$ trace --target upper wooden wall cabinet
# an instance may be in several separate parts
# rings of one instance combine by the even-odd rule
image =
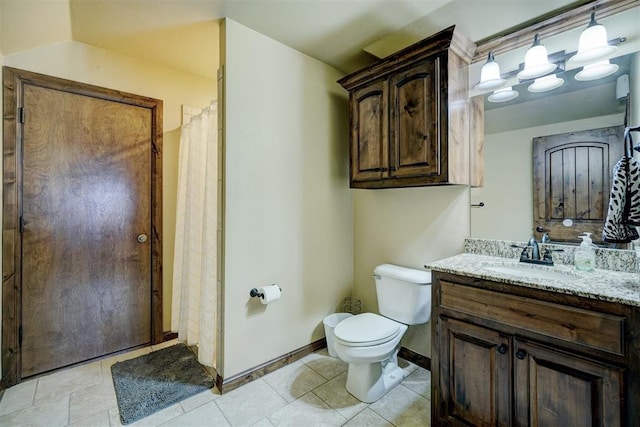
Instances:
[[[470,137],[469,67],[476,48],[475,44],[457,32],[453,26],[383,59],[364,69],[346,76],[338,81],[350,93],[350,184],[352,188],[383,188],[454,184],[479,185],[482,177],[470,171],[472,152],[476,157],[478,150],[471,146]]]

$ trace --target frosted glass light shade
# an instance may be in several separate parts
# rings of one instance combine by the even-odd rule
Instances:
[[[489,51],[487,62],[483,66],[481,72],[481,78],[479,83],[475,87],[476,90],[491,90],[496,89],[502,86],[506,83],[506,80],[501,78],[499,64],[495,61],[493,53]]]
[[[518,78],[522,80],[533,79],[553,72],[557,67],[556,65],[548,61],[548,53],[546,47],[540,43],[538,34],[536,33],[533,44],[526,53],[525,58],[525,65],[523,70],[518,73]]]
[[[533,92],[543,92],[552,90],[558,88],[564,84],[564,80],[562,78],[558,78],[555,74],[551,75],[542,77],[535,79],[534,83],[528,86],[528,91]]]
[[[619,67],[615,64],[611,64],[607,58],[605,60],[585,65],[582,70],[575,75],[575,79],[579,81],[589,81],[594,80],[608,76],[613,74],[618,71]]]
[[[604,59],[612,55],[617,51],[617,47],[608,45],[607,31],[605,27],[595,21],[595,13],[592,13],[590,22],[587,28],[581,34],[578,45],[578,52],[568,60],[576,64],[584,64]]]
[[[509,101],[519,96],[519,94],[517,91],[513,90],[511,86],[505,88],[496,90],[495,92],[488,97],[488,101],[496,103]]]

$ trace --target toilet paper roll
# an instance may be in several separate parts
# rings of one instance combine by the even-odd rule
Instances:
[[[281,292],[280,288],[276,285],[271,285],[258,289],[264,295],[260,299],[261,303],[266,305],[281,298]]]

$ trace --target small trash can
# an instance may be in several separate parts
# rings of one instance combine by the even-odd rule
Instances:
[[[335,313],[329,315],[325,317],[323,321],[325,332],[326,339],[327,343],[327,348],[330,356],[337,357],[337,355],[334,349],[334,330],[337,325],[343,320],[354,315],[350,313]]]

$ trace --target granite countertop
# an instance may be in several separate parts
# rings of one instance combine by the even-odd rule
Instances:
[[[599,269],[592,272],[583,272],[578,270],[572,265],[556,265],[552,267],[538,266],[522,263],[515,259],[493,256],[464,253],[424,265],[428,268],[437,271],[468,276],[510,284],[580,296],[601,300],[615,302],[640,307],[640,274]],[[499,270],[508,270],[512,267],[546,271],[542,275],[546,274],[558,277],[529,277],[525,274],[520,276]]]

